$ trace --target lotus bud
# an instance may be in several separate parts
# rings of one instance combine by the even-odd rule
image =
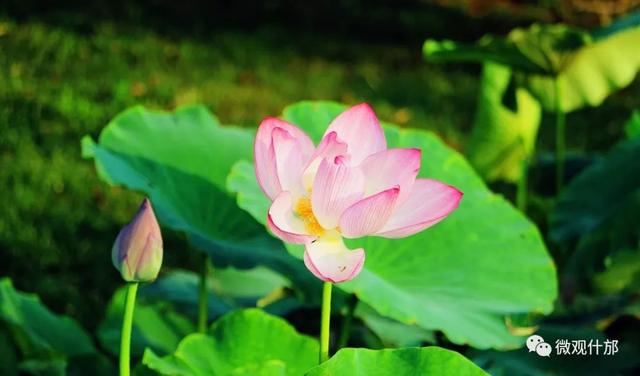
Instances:
[[[114,265],[120,272],[124,280],[128,282],[149,282],[156,279],[162,264],[163,252],[163,244],[159,225],[156,218],[150,200],[145,198],[136,215],[131,222],[122,228],[116,239],[112,249],[112,260]]]

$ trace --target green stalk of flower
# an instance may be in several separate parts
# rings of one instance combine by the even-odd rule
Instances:
[[[130,223],[123,227],[116,239],[112,249],[112,258],[113,264],[127,283],[127,288],[121,336],[120,359],[120,376],[130,376],[130,347],[135,303],[139,282],[150,282],[156,279],[161,267],[163,255],[163,246],[160,228],[149,200],[145,199],[136,215]]]

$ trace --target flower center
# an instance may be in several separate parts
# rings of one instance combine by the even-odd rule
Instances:
[[[313,235],[320,237],[325,233],[325,230],[320,224],[314,215],[312,210],[311,201],[309,197],[303,197],[297,201],[294,208],[294,212],[302,219],[308,232]]]

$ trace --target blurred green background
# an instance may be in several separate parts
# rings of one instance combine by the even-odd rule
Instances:
[[[351,104],[365,101],[372,104],[380,118],[403,126],[433,130],[450,145],[464,152],[475,111],[481,68],[474,64],[428,64],[421,56],[424,38],[444,38],[473,42],[486,33],[503,34],[515,27],[538,21],[562,21],[593,29],[618,15],[566,10],[566,1],[485,1],[340,1],[336,2],[238,1],[228,4],[193,1],[146,0],[133,5],[124,1],[72,2],[9,1],[0,6],[0,271],[0,275],[12,277],[16,288],[37,293],[54,312],[70,315],[87,328],[94,329],[120,280],[110,263],[110,248],[120,227],[131,218],[131,208],[136,207],[141,196],[123,189],[108,187],[98,179],[92,162],[81,159],[79,140],[86,133],[96,138],[102,128],[119,112],[135,104],[169,110],[188,103],[203,103],[225,123],[255,128],[263,117],[277,115],[287,104],[305,99],[329,99]],[[640,104],[640,79],[607,99],[603,106],[579,110],[568,115],[568,144],[570,155],[591,155],[606,151],[622,137],[624,123]],[[166,231],[166,265],[196,270],[200,259],[192,252],[183,252],[188,246],[181,235]],[[540,154],[553,148],[552,118],[544,118],[537,147]],[[547,218],[534,209],[531,215],[544,230]],[[512,198],[512,186],[497,185],[493,188]],[[547,181],[534,182],[544,191]]]

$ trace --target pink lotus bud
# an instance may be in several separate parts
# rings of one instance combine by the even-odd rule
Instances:
[[[149,282],[155,280],[161,267],[163,255],[163,246],[160,228],[149,200],[145,198],[134,219],[121,230],[116,239],[112,249],[112,260],[114,265],[120,272],[124,280],[128,282]]]

